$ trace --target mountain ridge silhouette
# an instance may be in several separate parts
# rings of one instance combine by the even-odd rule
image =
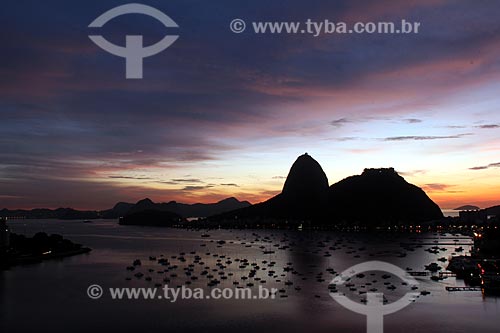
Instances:
[[[275,220],[271,223],[294,221],[310,221],[318,224],[357,223],[371,225],[423,222],[440,219],[444,217],[438,205],[433,202],[421,188],[407,182],[392,168],[365,169],[361,175],[350,176],[328,187],[328,178],[319,163],[306,153],[298,157],[292,166],[286,179],[281,193],[261,203],[248,207],[213,216],[207,219],[213,221],[258,221]]]

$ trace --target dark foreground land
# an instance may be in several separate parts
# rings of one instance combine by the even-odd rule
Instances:
[[[80,244],[75,243],[57,234],[48,235],[40,231],[31,238],[23,235],[13,233],[10,236],[10,246],[7,252],[0,255],[0,268],[5,269],[12,266],[26,264],[38,263],[45,260],[56,259],[79,254],[87,253],[91,251],[89,247],[84,247]]]

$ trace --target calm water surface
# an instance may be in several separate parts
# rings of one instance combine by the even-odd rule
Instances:
[[[448,258],[460,245],[468,252],[470,240],[462,236],[429,234],[411,235],[371,235],[304,232],[247,230],[241,231],[221,230],[209,231],[209,238],[200,237],[204,232],[194,231],[117,225],[115,221],[98,221],[87,224],[78,221],[31,220],[9,222],[14,232],[31,235],[38,231],[60,234],[93,249],[92,253],[33,265],[16,267],[0,273],[0,332],[31,332],[35,331],[66,332],[86,332],[111,330],[115,332],[277,332],[366,332],[365,317],[343,308],[328,295],[328,283],[334,276],[328,268],[340,272],[353,265],[369,260],[383,260],[416,271],[425,271],[425,265],[435,262],[446,267],[438,258]],[[484,298],[480,292],[446,292],[445,286],[464,285],[462,281],[449,278],[439,282],[431,281],[429,277],[417,278],[420,291],[430,291],[429,295],[420,297],[412,304],[399,312],[385,317],[385,332],[498,332],[500,323],[500,305],[497,298]],[[195,264],[194,273],[198,278],[191,286],[209,290],[206,277],[199,275],[205,266],[216,269],[217,259],[232,260],[224,270],[225,274],[234,273],[219,286],[233,288],[234,280],[246,284],[240,277],[247,276],[252,266],[241,269],[235,259],[245,259],[261,267],[256,276],[262,279],[253,283],[272,288],[284,288],[286,297],[266,300],[178,300],[175,304],[165,300],[112,300],[107,294],[98,300],[89,299],[85,291],[90,284],[100,284],[104,289],[112,287],[153,287],[171,274],[161,272],[165,267],[147,258],[160,255],[179,266],[169,285],[182,285],[189,279],[182,269],[193,263],[195,255],[199,255],[204,265]],[[374,272],[357,283],[354,290],[344,290],[352,300],[360,301],[363,297],[359,292],[375,286],[391,301],[408,291],[395,276],[386,281],[397,287],[394,291],[385,289],[384,280]],[[143,265],[133,272],[125,270],[136,259],[141,259]],[[438,254],[432,254],[424,250],[439,244],[442,251]],[[139,279],[133,276],[138,271],[144,272],[145,277]],[[186,262],[181,262],[176,258],[184,251]],[[267,267],[264,262],[277,262],[273,268]],[[275,270],[277,277],[268,277],[269,270]],[[293,285],[285,286],[284,281],[291,281]],[[288,266],[293,269],[288,272],[282,270]],[[226,244],[218,245],[218,240],[224,240]],[[217,277],[220,270],[210,272]],[[146,276],[150,276],[152,281],[145,281]]]

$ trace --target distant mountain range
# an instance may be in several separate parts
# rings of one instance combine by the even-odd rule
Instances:
[[[105,218],[116,218],[146,210],[159,211],[166,211],[174,213],[184,218],[195,217],[206,217],[241,208],[247,207],[252,205],[247,201],[240,201],[233,197],[214,203],[204,204],[200,203],[190,204],[185,204],[172,201],[165,203],[155,203],[148,198],[139,201],[135,204],[121,202],[117,204],[111,209],[102,212],[102,216]]]
[[[192,204],[184,204],[173,201],[166,203],[154,203],[149,199],[145,199],[141,200],[135,204],[122,202],[116,204],[113,208],[102,211],[81,211],[69,208],[47,209],[19,210],[12,210],[4,209],[0,210],[0,217],[21,217],[29,219],[95,219],[99,218],[114,219],[144,210],[161,211],[168,211],[174,213],[182,218],[195,217],[205,217],[249,206],[252,205],[247,201],[239,201],[238,199],[231,197],[215,203],[204,204],[200,203]]]
[[[64,220],[81,219],[95,219],[100,217],[99,212],[97,211],[81,211],[70,208],[47,209],[41,208],[42,209],[23,210],[19,209],[15,210],[4,209],[0,210],[0,217],[15,218],[38,219],[60,219]]]
[[[307,221],[320,224],[356,223],[370,225],[423,222],[440,219],[444,217],[439,207],[417,186],[407,183],[393,168],[373,169],[365,169],[361,175],[349,177],[328,187],[328,180],[319,163],[306,153],[298,158],[292,166],[281,193],[267,201],[248,207],[225,213],[209,218],[208,222],[245,224],[252,223],[278,223],[296,221]]]
[[[147,198],[134,203],[119,202],[111,209],[100,211],[78,211],[70,208],[21,210],[0,210],[0,217],[50,218],[65,219],[87,219],[102,218],[113,219],[120,218],[120,223],[128,225],[147,225],[170,226],[185,222],[188,217],[200,217],[205,218],[189,225],[202,227],[209,226],[246,227],[267,225],[280,227],[292,224],[323,225],[330,226],[334,225],[389,226],[397,224],[419,223],[440,220],[444,217],[439,207],[426,194],[421,188],[409,183],[392,168],[365,169],[362,174],[346,178],[330,186],[327,177],[319,163],[306,153],[298,157],[290,169],[281,193],[261,203],[253,205],[246,201],[240,201],[232,197],[215,203],[205,204],[184,204],[173,201],[165,203],[155,203]],[[485,213],[499,215],[500,205],[480,211]],[[476,210],[476,206],[462,206],[459,210]]]

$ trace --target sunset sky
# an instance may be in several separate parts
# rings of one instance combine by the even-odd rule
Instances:
[[[331,184],[370,167],[394,167],[406,180],[421,187],[444,209],[470,203],[484,207],[500,203],[500,2],[459,0],[379,1],[274,1],[186,0],[138,1],[165,12],[180,26],[168,29],[152,18],[141,15],[124,15],[109,22],[98,32],[115,44],[124,45],[125,35],[144,35],[145,44],[154,44],[166,34],[179,34],[179,39],[165,51],[144,60],[144,80],[125,80],[125,60],[105,52],[89,40],[89,23],[107,10],[128,1],[78,1],[47,0],[4,2],[0,17],[3,26],[0,37],[0,208],[71,207],[82,209],[105,209],[120,201],[134,202],[147,196],[155,201],[212,202],[231,196],[256,203],[280,192],[291,164],[306,151],[321,164]],[[235,17],[250,21],[344,21],[420,21],[420,34],[303,35],[232,33],[228,25]]]

